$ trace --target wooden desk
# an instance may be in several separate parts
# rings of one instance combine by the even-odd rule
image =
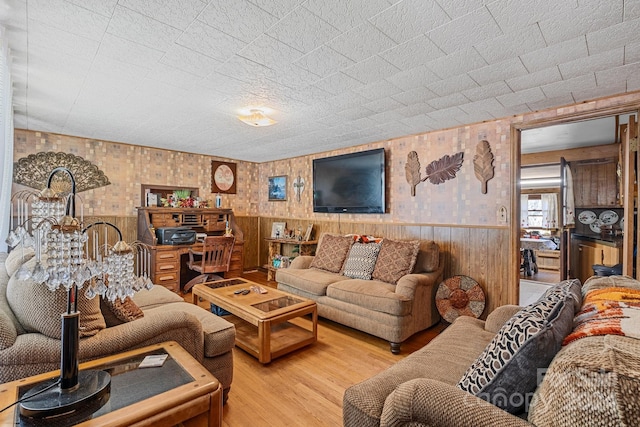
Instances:
[[[182,425],[190,427],[218,427],[222,425],[222,387],[216,378],[187,352],[175,342],[166,342],[80,364],[80,369],[98,369],[110,371],[112,378],[110,400],[100,409],[77,420],[65,419],[65,423],[54,423],[52,419],[47,421],[46,425],[77,425],[83,427],[118,426],[169,426]],[[0,385],[0,406],[4,407],[16,401],[20,392],[30,388],[27,386],[58,376],[60,371],[55,371]],[[169,353],[169,358],[162,367],[137,369],[137,364],[149,353]],[[0,426],[15,426],[17,406],[0,414]],[[166,390],[154,395],[152,389],[155,380],[168,381],[157,390]],[[179,381],[174,377],[182,377]]]
[[[196,243],[192,245],[159,245],[155,232],[156,229],[164,227],[187,227],[199,233],[204,233],[208,235],[223,235],[227,226],[231,229],[236,238],[229,272],[224,274],[225,278],[241,276],[244,270],[244,247],[243,232],[236,223],[234,214],[231,209],[214,208],[188,208],[138,207],[137,239],[151,246],[151,280],[156,284],[161,285],[175,292],[179,292],[182,283],[187,283],[190,278],[186,269],[186,264],[181,261],[181,256],[188,253],[190,247],[197,251],[202,249],[202,243]]]
[[[192,245],[158,245],[152,246],[151,253],[151,279],[154,284],[161,285],[175,292],[179,292],[182,283],[186,283],[189,279],[181,280],[181,277],[185,277],[188,273],[188,267],[181,261],[182,255],[188,254],[190,247],[197,251],[202,251],[202,243],[198,242]],[[243,267],[244,259],[244,242],[236,240],[232,253],[231,262],[229,271],[223,274],[224,278],[240,277],[244,271]]]

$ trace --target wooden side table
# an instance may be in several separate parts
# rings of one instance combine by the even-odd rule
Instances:
[[[317,240],[301,241],[293,239],[285,239],[265,238],[269,245],[268,260],[266,265],[267,273],[267,280],[271,281],[275,280],[275,273],[277,269],[273,264],[273,260],[276,256],[285,255],[283,256],[306,255],[314,255],[318,241]]]
[[[112,375],[110,399],[100,409],[90,408],[78,410],[77,414],[60,416],[55,421],[51,419],[40,425],[63,426],[77,425],[82,427],[125,426],[168,426],[183,425],[187,427],[218,427],[222,425],[222,388],[217,379],[185,350],[174,342],[166,342],[80,364],[80,370],[87,369],[105,370]],[[58,376],[60,372],[54,371],[0,385],[0,407],[5,407],[14,402],[29,389],[40,382]],[[13,409],[0,413],[0,426],[33,425],[28,419],[19,419],[17,404]],[[161,367],[145,368],[137,368],[146,355],[167,353],[169,357]]]

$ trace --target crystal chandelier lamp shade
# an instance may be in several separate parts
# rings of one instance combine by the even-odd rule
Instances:
[[[67,310],[62,315],[61,368],[60,378],[43,384],[30,390],[20,404],[20,413],[24,416],[35,418],[62,416],[79,408],[89,402],[104,400],[110,390],[110,375],[103,371],[78,371],[79,331],[78,290],[84,288],[84,294],[89,300],[99,295],[113,302],[117,299],[123,300],[144,288],[150,289],[153,285],[149,278],[150,254],[148,246],[138,242],[129,245],[122,240],[122,233],[115,225],[105,222],[95,222],[83,228],[83,217],[75,218],[75,178],[67,168],[56,168],[51,172],[46,188],[38,194],[30,191],[17,192],[12,199],[11,231],[6,241],[9,246],[14,247],[20,243],[22,251],[33,246],[36,263],[31,271],[24,262],[16,274],[19,280],[31,279],[55,292],[62,286],[67,293]],[[71,193],[67,196],[55,194],[50,187],[53,175],[60,172],[67,174],[71,182]],[[117,235],[117,243],[109,246],[107,237]],[[18,226],[13,230],[14,215],[17,219]]]

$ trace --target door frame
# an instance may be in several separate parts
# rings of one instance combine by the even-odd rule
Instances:
[[[624,114],[636,114],[636,120],[640,119],[640,102],[629,102],[595,109],[587,111],[577,111],[580,104],[572,106],[569,113],[558,115],[554,117],[524,120],[520,123],[512,123],[510,127],[511,155],[511,181],[513,190],[511,194],[511,226],[509,244],[510,262],[509,283],[513,284],[508,291],[509,300],[514,304],[518,304],[520,291],[520,223],[519,219],[521,186],[520,181],[521,157],[521,131],[561,124]],[[625,193],[624,198],[628,197]]]

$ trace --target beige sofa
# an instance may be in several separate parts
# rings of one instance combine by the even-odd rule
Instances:
[[[503,375],[512,383],[499,382],[497,388],[490,392],[486,389],[476,395],[463,390],[458,386],[464,376],[478,367],[477,362],[499,335],[519,323],[513,319],[523,318],[523,313],[535,313],[531,307],[502,306],[488,315],[486,322],[468,317],[461,317],[427,345],[381,373],[347,389],[343,401],[343,417],[345,427],[388,426],[475,426],[533,426],[544,427],[609,426],[635,426],[640,418],[640,339],[634,337],[614,335],[586,336],[560,347],[566,328],[573,334],[575,310],[582,306],[573,295],[563,300],[569,308],[539,329],[544,338],[540,342],[524,341],[532,346],[512,358],[496,375]],[[578,282],[577,299],[596,288],[621,287],[640,290],[640,282],[619,276],[589,279],[581,289]],[[547,345],[551,340],[561,350],[557,351],[550,346],[550,363],[547,370],[540,355],[527,353]],[[530,391],[515,391],[510,387],[530,382]],[[518,373],[526,375],[529,379],[518,378],[509,367],[525,367]],[[524,401],[524,406],[516,410],[508,405]],[[521,360],[523,355],[531,358],[529,366]],[[493,357],[490,366],[500,359]]]
[[[389,341],[392,353],[399,353],[401,343],[417,332],[426,329],[438,322],[440,318],[435,305],[435,294],[443,276],[443,257],[434,241],[398,241],[383,239],[377,257],[373,261],[372,279],[354,278],[345,275],[345,268],[349,270],[348,260],[358,242],[344,250],[327,250],[327,242],[346,237],[327,234],[322,234],[315,256],[297,256],[288,268],[276,270],[277,289],[317,301],[318,315]],[[317,262],[319,257],[324,257],[328,252],[328,257],[333,257],[333,267]],[[406,256],[384,248],[403,247],[408,252],[415,251]],[[414,261],[408,260],[403,267],[403,262],[412,256]],[[356,260],[355,265],[361,265],[362,259]],[[402,268],[407,269],[403,275]]]
[[[141,290],[132,298],[145,315],[141,318],[109,327],[104,319],[113,315],[102,315],[99,298],[79,300],[81,334],[79,355],[81,362],[165,341],[176,341],[214,375],[222,384],[226,398],[233,379],[233,350],[235,339],[235,328],[233,324],[193,304],[187,303],[178,295],[157,284],[151,291]],[[60,368],[60,315],[65,310],[55,308],[50,310],[46,305],[59,300],[49,297],[59,292],[49,292],[44,285],[32,286],[16,282],[15,271],[22,263],[21,258],[12,255],[7,266],[7,253],[0,253],[0,382],[6,382]]]

